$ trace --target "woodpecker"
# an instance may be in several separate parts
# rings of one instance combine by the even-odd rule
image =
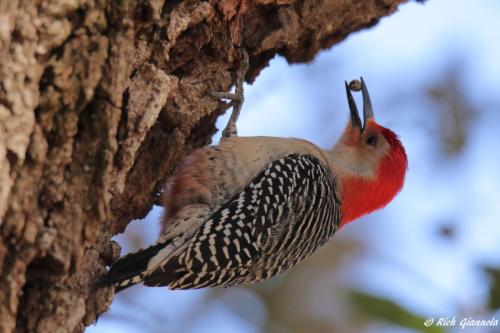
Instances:
[[[314,252],[332,238],[338,229],[366,214],[386,206],[402,188],[407,168],[407,158],[404,147],[394,132],[380,125],[375,121],[367,86],[362,78],[345,85],[350,114],[350,120],[340,139],[331,149],[323,150],[312,143],[302,139],[269,137],[238,137],[236,129],[236,122],[243,103],[243,83],[248,64],[248,54],[243,52],[235,82],[235,93],[211,93],[214,97],[228,99],[233,110],[219,144],[195,150],[180,164],[167,182],[163,196],[165,209],[160,237],[154,245],[123,257],[116,261],[100,282],[101,286],[114,286],[116,292],[141,282],[148,286],[165,286],[171,289],[193,289],[218,286],[223,287],[254,283],[271,277],[290,268]],[[362,90],[363,108],[363,123],[350,90]]]

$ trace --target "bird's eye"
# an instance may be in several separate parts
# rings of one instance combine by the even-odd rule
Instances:
[[[367,141],[365,141],[367,145],[374,147],[376,147],[378,143],[378,138],[376,136],[372,135],[373,136],[369,136],[366,140]]]

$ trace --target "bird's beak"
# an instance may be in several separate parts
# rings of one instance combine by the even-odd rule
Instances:
[[[346,92],[349,106],[350,110],[351,120],[351,124],[353,128],[358,128],[362,133],[365,129],[368,121],[374,118],[373,110],[368,90],[365,83],[363,78],[361,76],[361,87],[363,102],[363,124],[362,124],[357,107],[348,84],[349,83],[345,82]]]

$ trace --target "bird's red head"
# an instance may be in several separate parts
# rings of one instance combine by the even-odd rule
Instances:
[[[381,126],[375,122],[368,92],[365,83],[361,77],[361,85],[364,107],[364,123],[362,125],[357,108],[347,83],[346,88],[351,114],[351,120],[343,135],[334,149],[334,167],[340,179],[342,195],[342,213],[341,226],[373,211],[384,207],[399,193],[403,186],[407,167],[407,158],[405,150],[397,135],[391,130]]]

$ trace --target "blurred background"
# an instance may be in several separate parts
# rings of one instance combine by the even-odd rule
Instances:
[[[87,329],[88,333],[108,332],[133,333],[138,332],[227,333],[420,332],[500,332],[500,326],[460,328],[460,322],[463,318],[500,320],[500,1],[431,0],[422,4],[411,2],[400,6],[400,10],[371,29],[353,34],[341,44],[319,54],[313,63],[305,65],[288,65],[284,59],[276,58],[246,90],[246,102],[238,124],[239,134],[243,136],[263,135],[305,138],[326,149],[334,143],[349,120],[343,81],[363,76],[370,90],[377,121],[398,133],[408,151],[409,169],[404,190],[387,208],[343,228],[326,247],[291,270],[269,281],[248,287],[219,290],[173,291],[137,286],[117,295],[109,312],[101,316],[97,324]],[[132,222],[125,234],[116,237],[125,254],[156,240],[162,209],[155,207],[145,220]],[[455,327],[424,326],[424,322],[428,317],[455,319]],[[223,128],[229,114],[218,121],[218,128]]]

